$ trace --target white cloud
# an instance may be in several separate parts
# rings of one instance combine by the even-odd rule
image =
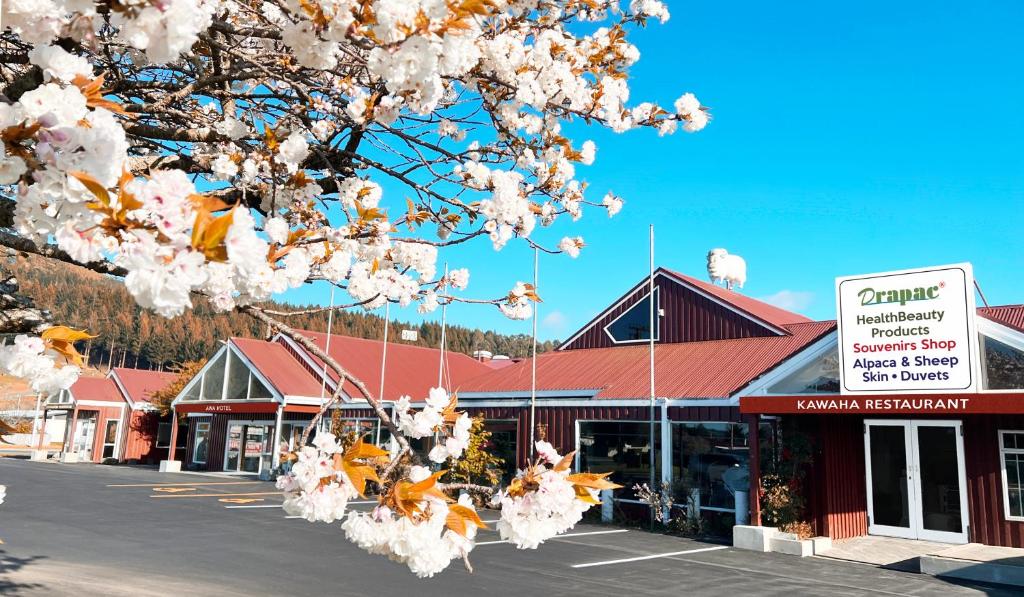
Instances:
[[[786,310],[799,312],[805,309],[813,303],[814,299],[814,293],[805,291],[797,291],[785,289],[771,295],[760,297],[757,299]]]
[[[541,325],[548,331],[557,333],[565,329],[567,322],[566,316],[560,311],[555,310],[549,313],[541,319]]]

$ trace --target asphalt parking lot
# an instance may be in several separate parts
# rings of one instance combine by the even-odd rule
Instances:
[[[0,483],[8,486],[7,501],[0,506],[0,595],[345,595],[362,596],[484,594],[488,596],[675,595],[1010,595],[1015,593],[997,588],[954,584],[935,578],[831,560],[746,552],[726,546],[608,526],[583,525],[533,551],[520,551],[503,542],[494,531],[482,531],[471,557],[475,572],[471,574],[458,562],[433,579],[418,580],[403,566],[365,553],[346,541],[339,527],[290,518],[279,508],[281,499],[271,484],[226,475],[161,474],[149,469],[82,464],[64,465],[0,457]],[[492,522],[498,515],[489,511],[482,519]]]

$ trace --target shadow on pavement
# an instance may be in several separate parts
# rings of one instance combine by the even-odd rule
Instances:
[[[35,583],[25,583],[17,582],[11,579],[10,575],[40,560],[46,559],[46,556],[16,557],[8,554],[6,550],[0,549],[0,595],[16,595],[23,591],[33,589],[40,589],[42,585]]]

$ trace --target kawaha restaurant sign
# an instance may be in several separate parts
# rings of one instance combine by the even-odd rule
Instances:
[[[978,355],[972,266],[967,263],[945,266],[836,278],[841,394],[975,392],[978,385]],[[864,412],[900,412],[893,408],[878,409],[868,408]]]
[[[819,396],[746,396],[740,400],[740,412],[746,414],[934,414],[938,415],[975,414],[999,414],[1020,413],[1024,393],[1012,393],[956,395],[926,394],[891,396]]]

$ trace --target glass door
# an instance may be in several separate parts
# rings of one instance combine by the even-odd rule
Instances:
[[[119,420],[115,419],[107,419],[105,423],[102,452],[102,458],[104,459],[116,457],[117,438],[119,425]]]
[[[960,421],[903,421],[878,420],[865,422],[865,442],[869,527],[869,533],[874,534],[955,543],[967,543],[966,482]]]
[[[920,511],[918,538],[934,541],[956,543],[966,543],[968,539],[966,529],[967,524],[965,474],[961,425],[960,421],[913,421],[912,426],[914,443],[917,501]]]
[[[917,538],[912,518],[914,508],[912,501],[915,496],[911,490],[912,476],[911,466],[912,458],[910,442],[909,421],[866,421],[865,443],[869,525],[869,534],[911,538]]]
[[[247,425],[245,433],[245,447],[241,470],[244,472],[257,473],[260,471],[261,460],[265,452],[267,452],[267,446],[269,442],[269,434],[266,433],[266,427]]]
[[[92,460],[92,450],[94,441],[96,420],[94,412],[89,414],[93,416],[82,417],[82,413],[80,413],[74,438],[73,451],[78,453],[81,459],[87,460]]]
[[[241,450],[243,433],[245,425],[241,424],[231,423],[228,428],[226,451],[224,466],[224,471],[238,471],[241,458]]]

